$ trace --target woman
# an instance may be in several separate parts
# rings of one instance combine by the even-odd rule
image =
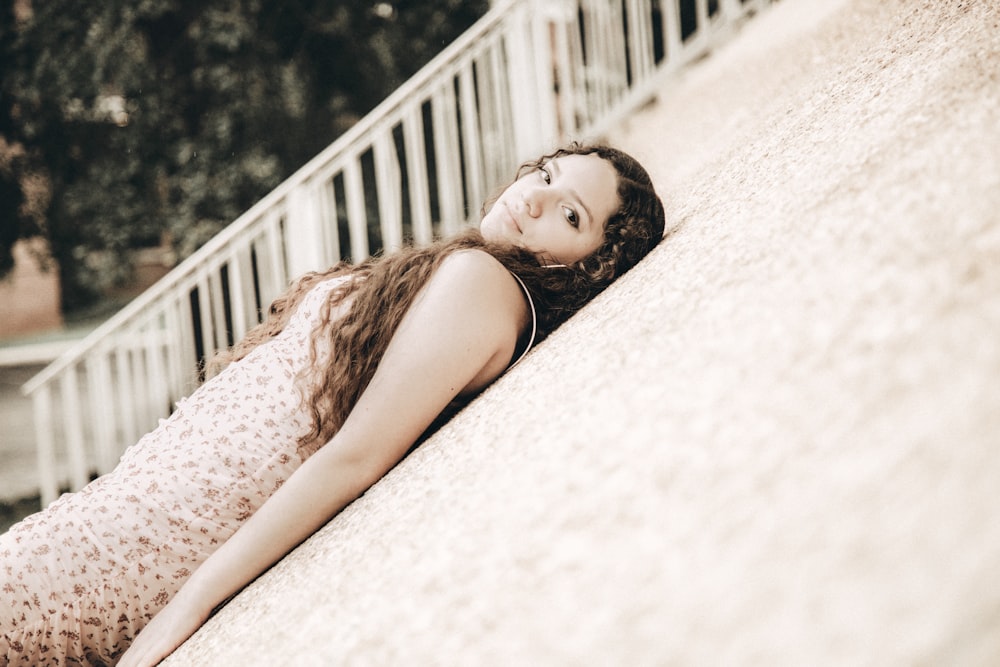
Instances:
[[[438,417],[465,403],[523,356],[524,352],[636,263],[660,241],[664,226],[663,208],[644,169],[631,157],[609,147],[573,145],[527,164],[482,217],[480,229],[437,244],[306,276],[272,306],[270,318],[228,354],[229,365],[182,402],[170,417],[126,452],[115,470],[13,527],[0,541],[0,656],[13,664],[155,664],[194,632],[214,609],[320,527],[400,461]]]

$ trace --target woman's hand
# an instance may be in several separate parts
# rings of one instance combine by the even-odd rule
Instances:
[[[196,609],[185,603],[184,595],[180,593],[156,615],[143,629],[118,663],[118,667],[153,667],[169,655],[199,628],[207,619],[210,613]]]

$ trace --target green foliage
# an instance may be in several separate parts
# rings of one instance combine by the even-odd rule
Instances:
[[[346,0],[300,0],[284,3],[244,0],[104,0],[99,3],[52,0],[32,2],[33,15],[19,23],[14,20],[12,0],[1,0],[0,51],[3,73],[0,101],[0,132],[8,143],[24,146],[24,158],[5,172],[0,161],[0,189],[30,172],[45,175],[52,189],[44,230],[61,271],[65,305],[82,305],[105,288],[129,277],[129,250],[171,238],[182,257],[197,248],[339,135],[486,11],[487,0],[406,0],[362,3]],[[2,190],[4,218],[0,218],[0,265],[14,239],[35,231]]]
[[[12,135],[13,122],[4,84],[0,89],[0,276],[4,276],[13,267],[12,246],[19,238],[29,235],[28,223],[30,219],[21,213],[25,201],[19,181],[19,175],[23,168],[24,160],[12,150],[4,138]],[[6,55],[15,36],[14,30],[13,0],[0,0],[0,81],[7,79],[4,71],[7,67]]]

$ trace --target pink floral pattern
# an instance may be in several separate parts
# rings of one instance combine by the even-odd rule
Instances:
[[[296,440],[310,422],[293,379],[309,360],[309,333],[327,296],[343,277],[322,282],[307,295],[283,332],[196,390],[158,427],[125,452],[117,468],[76,493],[66,494],[44,510],[23,520],[0,538],[0,665],[114,664],[143,626],[161,609],[201,563],[239,527],[303,462]]]

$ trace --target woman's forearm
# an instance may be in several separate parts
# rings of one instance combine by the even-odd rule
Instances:
[[[244,587],[321,526],[378,478],[378,468],[367,458],[347,455],[336,438],[301,466],[275,494],[228,540],[199,567],[168,604],[159,612],[139,635],[119,664],[123,667],[147,667],[156,664],[195,632],[217,606]]]
[[[342,456],[334,440],[305,462],[269,500],[224,544],[197,569],[178,594],[188,603],[207,613],[249,583],[324,524],[365,490],[377,478],[359,461]]]

